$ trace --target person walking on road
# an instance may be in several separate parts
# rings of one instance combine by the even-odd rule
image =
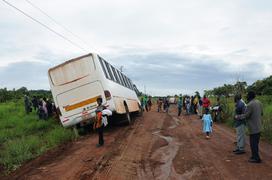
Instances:
[[[142,110],[145,111],[145,109],[148,113],[147,102],[147,98],[148,97],[144,96],[141,98],[141,102]]]
[[[182,107],[183,101],[182,100],[182,96],[180,96],[178,100],[178,116],[180,116],[182,111]]]
[[[233,152],[236,154],[244,154],[245,152],[245,129],[246,123],[245,119],[237,119],[236,121],[235,119],[235,124],[237,140],[237,146],[235,150]],[[236,94],[234,98],[235,104],[235,114],[238,115],[244,114],[246,109],[246,104],[244,103],[240,94]]]
[[[240,115],[236,115],[235,118],[237,120],[246,119],[248,126],[250,137],[250,144],[252,156],[251,157],[249,160],[250,163],[261,163],[261,159],[259,155],[259,144],[261,128],[261,120],[263,113],[263,108],[261,102],[254,97],[256,97],[255,92],[251,91],[249,91],[247,95],[247,100],[248,102],[247,107],[245,113]]]
[[[190,108],[191,106],[190,101],[190,97],[188,96],[186,96],[185,101],[186,110],[186,114],[189,115],[190,113]]]
[[[158,112],[162,111],[162,105],[163,103],[161,98],[158,98],[157,103],[158,109],[157,110]]]
[[[202,100],[203,111],[204,109],[206,111],[207,108],[209,108],[211,103],[210,102],[210,101],[206,96],[205,94]]]
[[[199,95],[198,109],[198,115],[200,118],[201,120],[202,116],[202,110],[203,112],[202,108],[202,104],[203,105],[201,97]]]
[[[152,103],[152,97],[150,95],[147,102],[148,111],[151,111]]]
[[[169,103],[168,99],[165,97],[163,101],[163,106],[164,112],[168,113],[169,107],[170,106]]]
[[[206,138],[208,139],[210,138],[210,134],[212,131],[212,125],[213,123],[212,118],[210,113],[209,115],[209,110],[207,107],[205,110],[205,113],[202,118],[203,132],[206,133]]]

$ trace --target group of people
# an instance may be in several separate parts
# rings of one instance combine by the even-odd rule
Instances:
[[[254,97],[256,97],[255,92],[251,91],[247,93],[247,104],[243,101],[242,96],[239,94],[236,95],[234,99],[235,103],[235,115],[234,119],[235,123],[237,139],[236,142],[237,146],[236,147],[233,151],[237,155],[246,153],[245,152],[245,136],[246,138],[245,129],[246,125],[247,125],[249,132],[249,139],[251,152],[251,156],[249,160],[249,162],[254,163],[261,163],[261,159],[259,155],[259,144],[261,132],[261,120],[263,113],[263,109],[262,105],[259,100],[258,100]]]
[[[24,102],[25,110],[26,114],[28,114],[34,110],[37,114],[39,118],[39,119],[43,120],[47,120],[47,119],[55,114],[56,114],[56,108],[54,104],[50,99],[42,98],[38,98],[37,96],[33,96],[32,100],[28,95],[24,95]]]
[[[164,112],[168,113],[170,105],[168,98],[165,97],[161,98],[163,97],[159,97],[157,100],[157,112]]]
[[[256,97],[255,92],[251,91],[247,93],[247,105],[242,98],[241,94],[237,94],[234,96],[235,108],[235,114],[234,119],[236,131],[236,146],[232,153],[238,155],[245,154],[246,130],[247,125],[249,132],[249,140],[251,152],[251,156],[248,162],[255,163],[261,163],[261,159],[259,155],[259,144],[261,132],[261,120],[263,113],[263,108],[261,102],[254,98]],[[212,130],[213,121],[208,108],[205,108],[205,113],[202,118],[203,124],[203,132],[206,133],[206,137],[210,139],[210,134]]]
[[[141,99],[141,106],[142,110],[147,112],[152,110],[151,109],[151,108],[153,104],[152,103],[152,97],[151,96],[147,97],[148,96],[143,96]]]

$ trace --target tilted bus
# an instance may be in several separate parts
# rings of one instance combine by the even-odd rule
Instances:
[[[131,120],[130,115],[131,112],[140,112],[141,110],[140,102],[134,90],[135,86],[129,78],[102,58],[96,54],[92,53],[73,59],[69,60],[48,70],[49,81],[53,97],[61,122],[64,127],[69,127],[80,124],[85,124],[91,122],[94,118],[97,105],[96,101],[99,96],[103,99],[103,105],[106,105],[114,113],[122,115],[128,123]]]

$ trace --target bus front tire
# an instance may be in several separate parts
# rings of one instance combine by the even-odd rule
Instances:
[[[126,114],[125,115],[126,120],[129,125],[131,122],[131,118],[129,110],[127,105],[125,105]]]

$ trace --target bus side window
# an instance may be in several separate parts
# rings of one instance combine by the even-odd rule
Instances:
[[[122,75],[119,70],[118,72],[117,70],[117,74],[118,73],[121,84],[121,85],[125,86],[124,80],[122,79]]]
[[[128,78],[130,86],[130,89],[134,90],[132,83],[132,81]]]
[[[118,71],[119,70],[115,69],[115,73],[117,77],[119,85],[120,84],[122,84],[121,79],[118,73]]]
[[[127,83],[125,79],[125,77],[123,73],[121,73],[123,81],[124,81],[124,86],[127,87]]]
[[[110,76],[110,79],[114,81],[114,78],[110,68],[110,65],[105,61],[104,60],[105,63]]]
[[[112,66],[111,66],[114,76],[116,80],[116,82],[120,84],[120,81],[118,75],[117,77],[116,69]]]
[[[110,67],[113,77],[113,81],[116,82],[117,82],[116,75],[115,77],[114,71],[114,67],[110,65]]]
[[[124,76],[126,84],[126,87],[129,88],[129,84],[126,76]]]
[[[104,73],[107,79],[111,79],[110,78],[107,71],[105,67],[105,63],[104,65],[105,61],[100,58],[102,57],[99,57],[99,60],[102,67]]]

